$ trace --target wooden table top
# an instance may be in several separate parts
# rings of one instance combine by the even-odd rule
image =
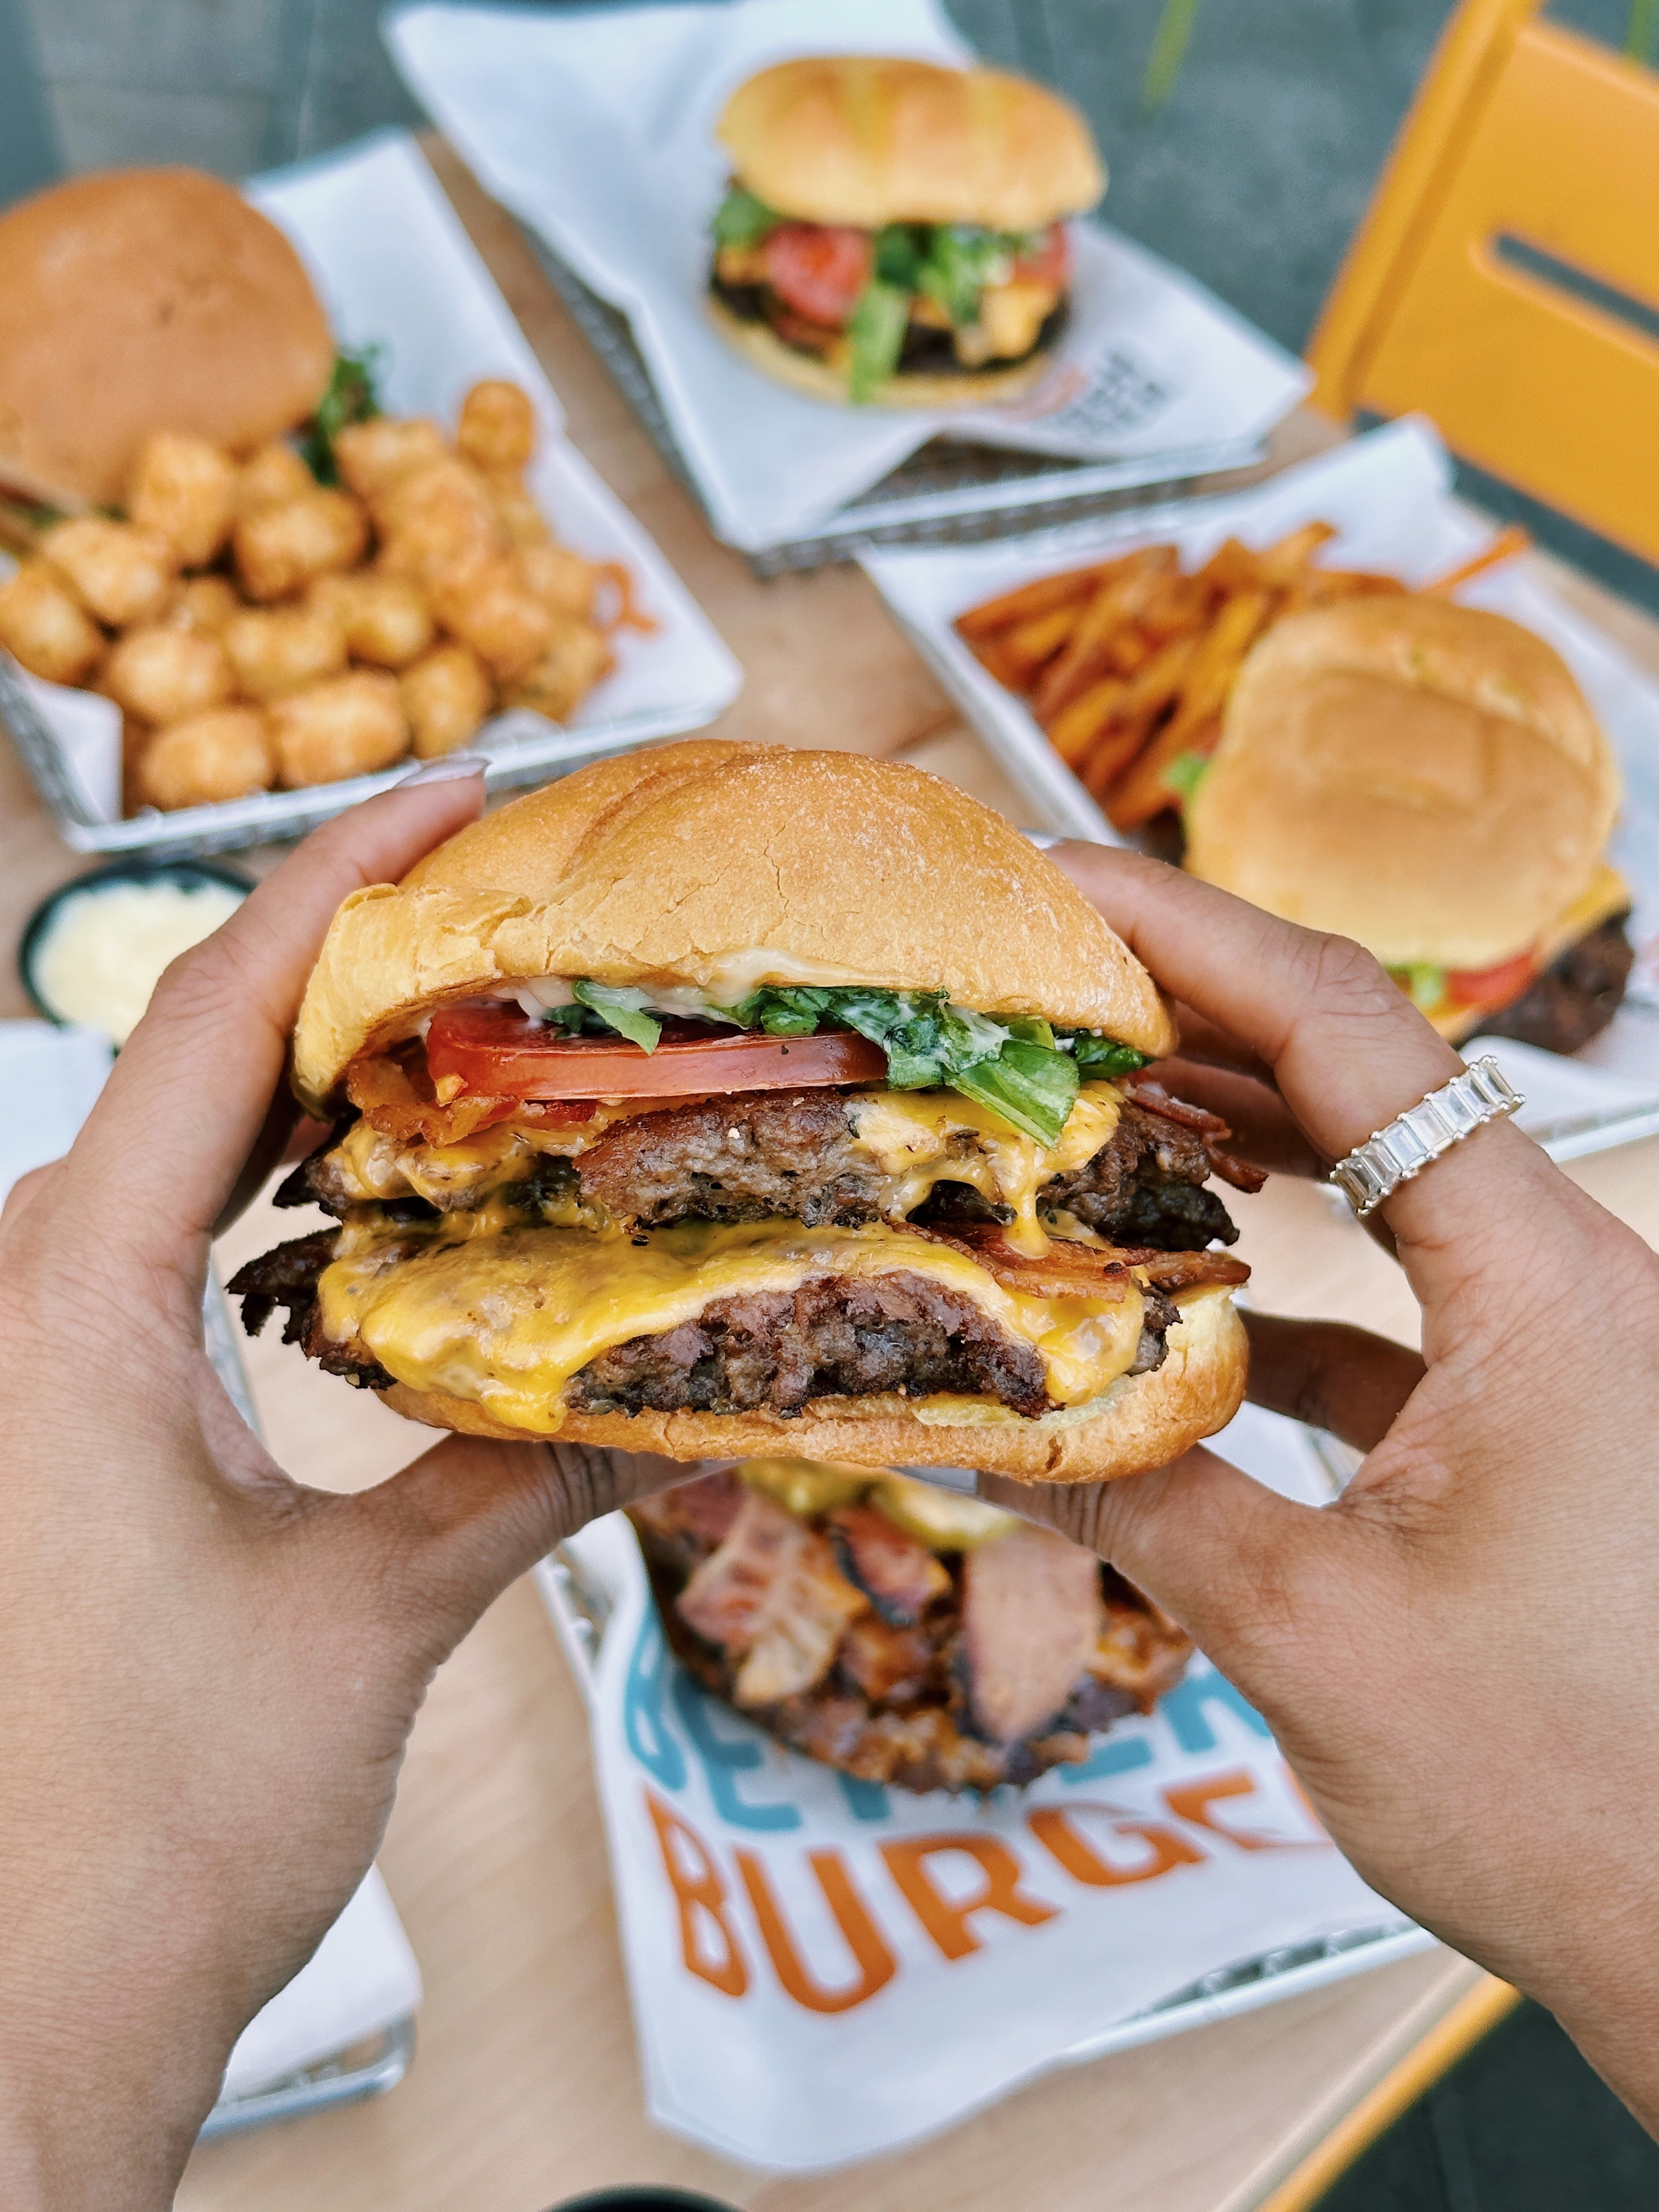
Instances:
[[[757,2175],[653,2130],[645,2118],[582,1705],[528,1581],[499,1601],[441,1674],[417,1723],[380,1863],[426,1978],[417,2055],[407,2081],[385,2099],[204,2148],[193,2159],[178,2200],[181,2212],[276,2212],[313,2203],[334,2212],[530,2212],[586,2190],[627,2182],[680,2185],[764,2212],[999,2212],[1029,2201],[1073,2212],[1241,2212],[1261,2206],[1355,2106],[1482,1978],[1442,1949],[1257,2013],[1048,2076],[934,2142],[867,2166],[805,2181]],[[901,756],[949,776],[1019,820],[1023,805],[888,618],[860,572],[847,567],[757,584],[740,556],[714,542],[550,288],[514,225],[435,142],[434,164],[565,403],[572,437],[650,531],[744,664],[745,690],[716,726],[722,734]],[[1248,1206],[1245,1247],[1264,1307],[1344,1317],[1411,1340],[1416,1311],[1397,1269],[1315,1188],[1276,1181]],[[249,1373],[272,1449],[308,1480],[355,1489],[389,1474],[423,1449],[427,1434],[320,1374],[271,1334],[247,1347]],[[61,844],[11,749],[0,745],[0,908],[15,937],[34,901],[86,864]],[[1659,1141],[1579,1164],[1571,1172],[1600,1199],[1659,1242]],[[1659,627],[1551,563],[1553,579],[1657,671]],[[223,1243],[224,1273],[291,1229],[262,1200]],[[1279,441],[1280,459],[1329,441],[1330,428],[1303,417]],[[0,974],[0,1016],[27,1012],[9,962]]]

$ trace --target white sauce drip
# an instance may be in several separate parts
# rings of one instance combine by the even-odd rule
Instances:
[[[190,888],[171,879],[115,882],[64,899],[33,955],[33,979],[41,998],[60,1018],[103,1031],[118,1046],[125,1043],[145,1011],[161,975],[173,960],[207,938],[235,911],[244,896],[227,885],[209,882]]]

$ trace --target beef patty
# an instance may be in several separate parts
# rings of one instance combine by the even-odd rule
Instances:
[[[688,1218],[735,1223],[772,1218],[798,1218],[808,1225],[857,1224],[879,1218],[890,1187],[872,1155],[856,1144],[855,1099],[822,1089],[744,1095],[627,1119],[572,1162],[531,1154],[528,1176],[508,1188],[532,1214],[555,1189],[599,1206],[614,1219],[655,1228]],[[1114,1135],[1085,1165],[1049,1182],[1038,1196],[1041,1208],[1067,1211],[1111,1241],[1140,1248],[1182,1250],[1237,1242],[1238,1232],[1220,1198],[1203,1187],[1213,1164],[1202,1134],[1126,1099]],[[276,1204],[291,1206],[317,1203],[342,1216],[352,1200],[331,1157],[339,1131],[278,1189]],[[1006,1218],[968,1183],[938,1184],[918,1221]],[[963,1129],[951,1140],[964,1160],[978,1152],[974,1133]],[[415,1200],[403,1202],[405,1218],[435,1211]]]
[[[1515,1039],[1562,1054],[1575,1053],[1608,1025],[1623,999],[1635,955],[1625,927],[1629,915],[1612,918],[1566,950],[1516,1000],[1480,1024],[1481,1034]]]
[[[970,1299],[919,1274],[900,1272],[868,1278],[826,1276],[790,1292],[741,1295],[713,1302],[696,1319],[664,1334],[632,1338],[588,1363],[567,1386],[566,1403],[581,1413],[695,1410],[718,1413],[757,1410],[792,1419],[814,1397],[945,1393],[989,1396],[1028,1418],[1050,1411],[1044,1363],[1034,1346],[1006,1332]],[[333,1255],[338,1232],[326,1231],[287,1243],[240,1269],[227,1287],[243,1300],[243,1328],[256,1336],[279,1305],[288,1310],[283,1340],[297,1343],[325,1369],[365,1388],[386,1389],[394,1379],[359,1341],[337,1343],[323,1334],[317,1286]],[[1167,1356],[1166,1331],[1180,1319],[1178,1307],[1149,1286],[1133,1375],[1153,1371]]]

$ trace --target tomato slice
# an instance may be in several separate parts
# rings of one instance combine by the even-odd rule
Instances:
[[[1523,953],[1486,969],[1475,971],[1449,971],[1446,979],[1448,991],[1454,1000],[1463,1004],[1503,1005],[1519,995],[1537,973],[1537,963],[1530,953]]]
[[[1069,234],[1064,222],[1049,224],[1036,250],[1017,258],[1014,274],[1018,277],[1054,286],[1056,290],[1064,290],[1069,278],[1071,257]]]
[[[428,1070],[434,1084],[457,1076],[472,1093],[528,1099],[675,1097],[879,1081],[887,1074],[885,1053],[855,1032],[841,1031],[792,1039],[735,1031],[712,1034],[700,1024],[668,1021],[653,1054],[621,1037],[566,1038],[503,1001],[453,1005],[433,1015],[427,1039]]]
[[[769,283],[784,303],[811,321],[837,326],[844,325],[869,281],[875,250],[870,233],[849,227],[785,222],[768,234],[761,250]]]

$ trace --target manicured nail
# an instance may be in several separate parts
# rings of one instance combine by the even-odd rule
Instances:
[[[483,775],[489,764],[488,756],[473,751],[460,749],[424,764],[400,780],[398,788]]]

